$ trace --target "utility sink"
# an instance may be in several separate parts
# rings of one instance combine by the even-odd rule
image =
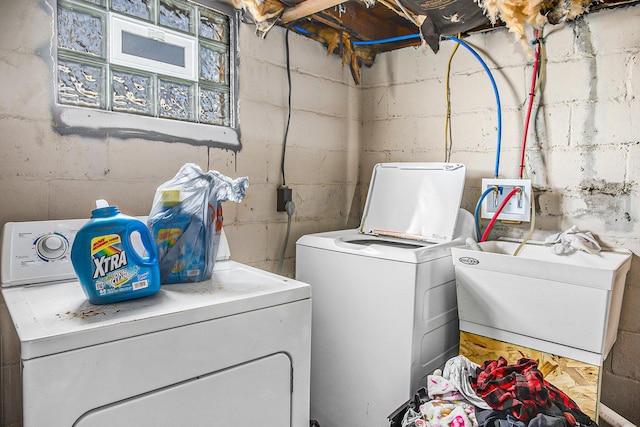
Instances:
[[[517,256],[513,255],[520,243],[506,241],[480,242],[481,251],[466,246],[451,248],[455,270],[460,330],[469,332],[598,365],[605,359],[616,339],[626,275],[630,268],[632,253],[627,250],[604,251],[594,254],[579,251],[558,256],[542,244],[526,244]]]

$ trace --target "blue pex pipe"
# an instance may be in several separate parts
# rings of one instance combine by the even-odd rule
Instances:
[[[501,148],[502,124],[501,103],[498,89],[493,76],[490,70],[485,62],[475,50],[465,42],[456,37],[450,36],[442,36],[443,39],[451,40],[456,42],[464,47],[472,53],[476,57],[483,67],[488,75],[494,90],[495,98],[496,100],[498,120],[496,157],[495,164],[494,175],[497,179],[499,172]],[[364,41],[356,41],[352,44],[356,46],[363,45],[372,45],[381,44],[420,38],[420,34],[410,34],[408,35],[398,36],[384,39]],[[293,28],[303,34],[312,34],[312,32],[300,27],[296,26]]]
[[[496,178],[499,176],[499,169],[501,146],[502,121],[501,104],[499,94],[495,80],[492,74],[484,60],[480,56],[473,48],[463,41],[453,36],[443,36],[441,38],[455,41],[470,51],[478,60],[482,65],[489,77],[493,87],[496,99],[498,119],[498,134],[496,154],[496,158],[494,174]]]

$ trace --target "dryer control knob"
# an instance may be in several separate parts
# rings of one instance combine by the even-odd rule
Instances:
[[[53,260],[58,259],[64,256],[68,249],[68,242],[66,238],[59,234],[56,233],[43,236],[37,241],[36,250],[40,257],[46,260]]]

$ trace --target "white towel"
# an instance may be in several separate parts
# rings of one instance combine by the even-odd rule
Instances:
[[[590,232],[581,232],[575,225],[565,231],[548,236],[545,240],[545,245],[550,246],[553,253],[558,254],[565,254],[580,250],[590,253],[596,253],[601,251],[601,246]]]

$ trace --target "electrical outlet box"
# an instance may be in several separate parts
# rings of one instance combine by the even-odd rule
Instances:
[[[282,185],[277,188],[277,211],[282,212],[286,211],[286,203],[292,200],[292,189],[284,185]]]
[[[514,188],[518,188],[521,190],[511,197],[497,218],[503,220],[525,222],[529,222],[531,218],[531,199],[532,195],[531,186],[531,181],[522,179],[485,179],[482,180],[482,193],[489,188],[495,188],[495,190],[488,193],[482,202],[481,217],[488,219],[492,218],[503,202]]]

